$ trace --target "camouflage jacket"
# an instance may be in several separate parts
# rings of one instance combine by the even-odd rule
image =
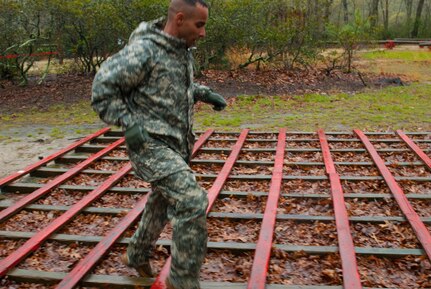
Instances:
[[[95,77],[92,90],[92,106],[104,122],[126,128],[135,123],[139,124],[149,133],[151,137],[165,144],[188,162],[194,143],[194,135],[192,130],[193,120],[193,103],[198,100],[206,102],[206,98],[211,91],[208,87],[193,83],[193,56],[184,41],[166,34],[162,30],[164,19],[159,19],[152,22],[142,22],[136,30],[131,34],[128,45],[104,62]]]

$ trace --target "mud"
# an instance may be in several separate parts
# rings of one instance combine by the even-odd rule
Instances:
[[[26,126],[2,130],[1,134],[4,139],[0,141],[0,179],[24,168],[36,162],[42,158],[46,157],[66,147],[91,133],[96,131],[103,127],[103,124],[81,126],[51,127],[47,126]],[[64,137],[52,136],[52,129],[56,129],[66,136]]]

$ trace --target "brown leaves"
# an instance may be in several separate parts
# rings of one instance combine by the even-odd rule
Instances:
[[[248,213],[263,213],[265,209],[266,203],[266,197],[257,197],[250,194],[245,198],[231,196],[227,198],[217,199],[212,209],[212,212],[237,213],[247,214]]]
[[[317,255],[309,255],[303,252],[286,253],[274,249],[270,264],[269,271],[268,280],[270,284],[301,285],[342,285],[341,262],[339,254]]]
[[[91,250],[91,247],[78,243],[64,244],[54,241],[46,243],[32,254],[32,255],[23,261],[19,266],[20,269],[29,269],[52,272],[69,272],[73,267],[76,262],[77,262]]]
[[[411,256],[396,258],[385,258],[373,256],[358,256],[358,266],[363,286],[372,287],[393,288],[393,287],[409,289],[410,288],[427,288],[431,286],[431,268],[429,260],[425,257]]]
[[[12,231],[27,232],[36,232],[41,230],[52,222],[56,217],[60,216],[61,212],[53,211],[32,211],[22,210],[21,212],[13,216],[5,222],[0,225],[0,230]]]
[[[353,238],[355,246],[362,247],[391,248],[420,248],[420,244],[414,232],[408,223],[386,222],[382,224],[364,223],[355,223],[351,225]]]

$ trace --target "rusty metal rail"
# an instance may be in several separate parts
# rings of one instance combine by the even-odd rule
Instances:
[[[197,179],[209,194],[208,220],[210,233],[207,258],[202,270],[202,288],[338,289],[377,288],[421,288],[430,287],[431,235],[431,133],[379,132],[291,132],[282,129],[277,132],[252,132],[248,130],[232,133],[209,131],[202,132],[195,146],[191,167],[196,171]],[[170,240],[169,230],[161,234],[154,260],[159,275],[154,279],[136,277],[136,273],[119,264],[118,257],[126,248],[150,191],[149,184],[138,180],[131,171],[121,132],[104,129],[0,181],[0,191],[7,199],[0,202],[0,286],[15,288],[75,288],[82,287],[164,289],[170,262],[169,254]],[[50,258],[55,250],[70,253],[59,260]],[[89,222],[90,234],[85,226],[86,219],[95,221]],[[28,223],[28,228],[16,226],[20,222]],[[412,264],[410,269],[397,263]],[[380,272],[379,266],[390,268]],[[301,277],[301,270],[310,270]]]

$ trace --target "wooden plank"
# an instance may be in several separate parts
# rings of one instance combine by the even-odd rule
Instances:
[[[286,129],[280,129],[277,143],[274,168],[272,174],[271,184],[261,227],[253,261],[251,272],[247,286],[247,289],[263,289],[266,287],[266,283],[273,239],[274,228],[275,228],[278,203],[282,186],[283,169],[284,161],[284,155],[286,144]]]
[[[344,195],[339,176],[335,168],[330,151],[328,142],[325,134],[323,130],[319,130],[318,132],[327,174],[329,175],[333,202],[339,248],[342,266],[343,282],[343,287],[346,289],[362,289],[361,281],[357,265],[353,241],[350,229],[348,214],[345,204]]]
[[[153,280],[152,278],[131,277],[108,275],[96,275],[92,274],[83,279],[82,285],[87,287],[90,286],[104,288],[109,283],[109,289],[114,288],[134,289],[139,288],[147,288],[152,284]],[[52,272],[48,272],[32,270],[15,269],[11,273],[9,278],[26,282],[33,282],[40,283],[40,282],[53,284],[61,280],[67,273]],[[246,289],[246,283],[212,282],[201,281],[201,289],[218,289],[222,288],[227,289]],[[268,289],[342,289],[342,286],[317,286],[295,285],[281,285],[271,284],[266,287]],[[369,289],[379,289],[377,288],[366,288]]]
[[[93,152],[93,153],[105,148],[104,146],[90,145],[82,145],[75,150],[78,152]],[[231,148],[202,148],[201,151],[211,153],[219,153],[221,152],[230,153]],[[275,149],[262,148],[258,148],[250,149],[245,148],[241,150],[244,152],[256,153],[265,152],[271,152],[275,153]],[[360,153],[364,153],[367,151],[364,149],[331,149],[331,152],[337,152],[356,153],[354,152]],[[296,152],[300,153],[303,152],[320,152],[320,149],[291,149],[287,148],[285,152]],[[378,149],[377,152],[408,152],[411,150],[405,149]],[[430,152],[431,150],[424,150],[424,152]],[[121,148],[125,149],[125,146],[121,147]]]
[[[409,255],[414,255],[421,256],[425,255],[425,251],[422,249],[407,249],[385,248],[375,248],[355,247],[355,253],[362,255],[376,255],[392,257],[397,257]],[[296,252],[303,251],[309,254],[319,254],[338,253],[338,247],[334,246],[297,246],[293,245],[273,244],[274,247],[280,250],[288,252]],[[208,249],[219,250],[253,251],[256,247],[255,243],[216,242],[215,242],[208,242]],[[58,234],[54,234],[48,239],[63,242],[78,242],[96,244],[103,240],[104,237]],[[21,232],[0,231],[0,237],[7,239],[29,239],[36,233]],[[158,240],[156,244],[158,246],[170,247],[171,243],[169,240]],[[130,238],[121,238],[117,240],[116,244],[126,245],[130,242]]]
[[[95,133],[88,136],[55,153],[33,164],[28,166],[22,170],[15,173],[0,180],[0,188],[6,184],[16,180],[42,166],[71,151],[91,140],[98,137],[103,134],[109,131],[109,128],[104,128]]]
[[[77,165],[65,173],[48,183],[43,187],[24,197],[9,207],[0,212],[0,222],[4,221],[7,218],[16,213],[21,209],[32,202],[38,199],[49,192],[49,191],[58,186],[82,171],[93,162],[104,155],[108,153],[123,143],[125,139],[120,139],[120,140],[112,144],[106,148],[95,154],[89,158],[85,161]]]
[[[14,183],[4,186],[1,192],[11,192],[13,193],[18,191],[21,193],[25,193],[32,192],[43,187],[45,184],[31,183]],[[115,193],[144,193],[142,194],[148,193],[151,189],[141,188],[119,187],[113,187],[108,191]],[[77,191],[91,191],[95,189],[95,186],[83,186],[65,185],[61,185],[57,187],[64,190]]]
[[[361,130],[355,130],[355,132],[362,141],[366,147],[370,154],[373,160],[376,164],[380,172],[395,198],[400,208],[415,232],[418,239],[422,246],[425,250],[429,259],[431,259],[431,235],[427,228],[421,220],[419,216],[415,211],[406,197],[402,189],[398,184],[392,174],[389,170],[383,163],[383,161],[371,143]]]
[[[56,159],[55,162],[60,164],[65,163],[73,163],[85,160],[87,158],[84,156],[64,156]],[[242,165],[256,165],[273,166],[275,161],[248,161],[238,160],[235,164]],[[224,160],[214,159],[194,159],[189,163],[194,164],[223,164],[226,162]],[[323,166],[326,165],[322,162],[285,162],[284,164],[287,166]],[[373,162],[334,162],[335,165],[350,166],[375,166]],[[400,166],[423,166],[423,162],[385,162],[386,167],[387,166],[395,165]],[[123,157],[104,157],[100,160],[115,161],[127,161],[130,159]]]
[[[84,208],[81,212],[85,213],[98,214],[107,214],[112,215],[117,214],[121,214],[125,211],[129,210],[125,208],[114,208],[92,207],[86,207],[88,208]],[[62,212],[67,211],[72,207],[68,206],[61,206],[41,205],[29,205],[24,208],[27,210],[48,211],[57,211]],[[0,202],[0,208],[6,208],[13,204],[13,202],[9,201],[2,201],[4,202]]]

